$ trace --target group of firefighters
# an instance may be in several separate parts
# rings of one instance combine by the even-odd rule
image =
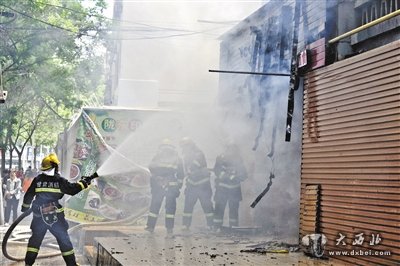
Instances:
[[[207,220],[207,224],[210,229],[221,229],[226,205],[229,204],[229,227],[238,226],[238,215],[239,203],[242,199],[241,188],[241,182],[247,178],[247,173],[241,156],[237,146],[233,144],[227,145],[226,150],[216,158],[215,166],[212,170],[216,174],[215,183],[214,206],[212,199],[212,189],[210,177],[210,171],[207,167],[205,155],[191,139],[183,138],[180,143],[182,154],[182,160],[177,150],[170,140],[165,139],[159,147],[158,151],[150,163],[149,168],[151,175],[150,181],[152,198],[148,217],[146,230],[153,232],[162,203],[165,197],[165,223],[168,234],[173,232],[176,208],[176,202],[185,179],[185,197],[183,219],[184,229],[189,230],[192,220],[193,211],[195,204],[199,200]],[[55,154],[50,154],[41,161],[41,173],[35,177],[27,188],[21,209],[22,212],[33,211],[33,216],[31,224],[32,234],[28,242],[25,260],[26,265],[32,265],[35,261],[46,232],[50,231],[55,237],[58,243],[63,257],[67,265],[77,265],[73,247],[68,232],[68,224],[65,218],[63,208],[59,201],[65,194],[74,195],[87,188],[90,184],[93,176],[83,177],[79,182],[70,182],[59,175],[59,166],[60,162]],[[10,190],[17,188],[10,183],[17,178],[12,173],[11,181],[6,184],[5,189]],[[21,184],[17,185],[20,191]]]
[[[212,170],[215,175],[215,184],[214,205],[212,200],[213,190],[211,184],[211,171],[208,169],[205,155],[192,139],[185,137],[180,142],[180,146],[182,153],[182,159],[176,148],[169,139],[165,139],[159,147],[158,151],[150,163],[149,168],[151,175],[150,183],[152,196],[147,223],[146,230],[150,232],[154,231],[157,220],[164,197],[165,197],[165,225],[168,234],[173,233],[176,209],[176,201],[180,194],[180,190],[185,182],[183,220],[182,219],[183,230],[188,231],[191,227],[194,206],[198,200],[204,212],[206,219],[208,228],[218,231],[222,228],[225,209],[228,204],[229,208],[229,226],[232,227],[238,226],[239,207],[239,203],[242,199],[241,186],[241,182],[247,178],[247,172],[238,148],[236,144],[231,144],[227,145],[225,151],[216,158],[215,165]]]

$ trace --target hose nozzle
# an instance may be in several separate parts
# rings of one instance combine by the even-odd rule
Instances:
[[[94,173],[90,176],[92,180],[93,179],[99,177],[98,173],[96,172]]]
[[[93,173],[92,175],[88,176],[82,176],[82,180],[83,178],[86,182],[91,183],[92,180],[100,176],[97,174],[97,172]]]

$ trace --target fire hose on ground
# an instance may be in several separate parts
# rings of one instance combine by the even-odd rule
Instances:
[[[133,223],[143,215],[147,212],[147,208],[143,208],[137,214],[129,216],[121,220],[116,221],[102,222],[95,222],[91,223],[79,224],[69,229],[68,232],[70,234],[79,229],[89,226],[94,225],[98,226],[121,225],[129,225]],[[2,252],[5,257],[10,260],[17,261],[22,261],[26,258],[22,257],[14,257],[8,253],[7,248],[8,241],[12,233],[16,227],[23,219],[27,217],[32,213],[32,209],[30,208],[21,214],[11,225],[6,232],[3,238],[2,243]],[[37,259],[43,258],[47,258],[61,255],[61,252],[54,252],[52,253],[38,255]],[[26,247],[27,243],[25,242],[11,242],[14,244],[25,245]],[[85,178],[93,179],[99,176],[96,173],[91,176]],[[43,244],[46,245],[46,243]]]
[[[70,234],[79,229],[84,229],[82,228],[95,225],[98,226],[121,225],[130,225],[132,224],[146,213],[148,208],[143,208],[139,213],[127,217],[121,220],[116,221],[102,222],[95,222],[91,223],[79,224],[69,229],[68,232]],[[15,228],[21,221],[32,213],[31,208],[18,217],[8,229],[3,238],[2,243],[2,250],[4,257],[10,260],[17,261],[23,261],[25,257],[15,257],[9,254],[7,250],[8,241],[12,233]],[[61,255],[61,252],[50,253],[46,254],[38,255],[37,259],[43,258],[47,258]],[[17,244],[26,246],[28,244],[25,242],[12,242],[12,244]]]

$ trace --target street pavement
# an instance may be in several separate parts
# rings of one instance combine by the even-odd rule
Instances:
[[[145,231],[143,226],[132,226],[127,228],[124,233],[126,237],[109,236],[102,234],[94,239],[94,252],[90,260],[86,249],[78,249],[77,242],[73,240],[78,263],[82,266],[96,265],[96,259],[110,259],[118,264],[127,266],[146,265],[182,265],[186,266],[201,265],[286,265],[290,266],[301,265],[330,265],[327,261],[315,260],[307,257],[301,252],[296,244],[296,239],[282,239],[264,236],[260,233],[255,232],[248,234],[237,234],[230,232],[216,232],[198,228],[188,232],[181,231],[178,227],[172,236],[167,235],[164,227],[158,226],[153,234]],[[7,249],[8,253],[15,257],[23,258],[26,251],[27,242],[30,232],[30,225],[32,214],[23,220],[15,229],[10,239],[22,238],[17,244],[9,243]],[[60,266],[65,265],[61,255],[37,259],[35,265],[43,265]],[[46,237],[55,244],[51,247],[42,246],[38,255],[54,254],[60,252],[53,236],[49,232]],[[11,266],[21,266],[25,265],[23,261],[12,261],[1,255],[0,265]],[[0,239],[2,240],[9,226],[0,226]],[[254,251],[254,247],[264,247],[268,252],[262,254]],[[110,265],[109,261],[105,263],[100,261],[99,265]],[[79,232],[80,237],[85,234],[85,229]],[[283,253],[278,253],[279,249],[288,251]],[[122,228],[115,227],[115,232]],[[98,256],[97,246],[100,251]]]
[[[202,265],[282,265],[288,266],[302,265],[331,265],[326,261],[316,260],[306,257],[295,244],[287,244],[278,239],[267,238],[259,235],[236,235],[203,231],[187,232],[177,232],[170,236],[165,233],[165,228],[157,227],[155,233],[144,232],[143,227],[133,226],[126,237],[108,237],[104,236],[95,238],[100,251],[98,257],[97,249],[91,264],[85,254],[77,254],[77,260],[80,265],[88,266],[96,265],[96,257],[101,259],[99,265],[111,265],[111,260],[118,265],[134,266],[139,265],[183,265],[187,266]],[[42,265],[61,266],[65,264],[60,254],[54,257],[38,259],[34,265]],[[26,250],[26,243],[19,245],[9,244],[7,253],[23,258]],[[29,225],[24,224],[16,228],[14,237],[29,232]],[[0,265],[8,265],[23,266],[24,262],[16,262],[8,260],[2,256],[0,260]],[[57,244],[54,248],[42,247],[39,254],[46,254],[58,252]],[[254,251],[255,247],[265,247],[268,252],[262,254]],[[0,226],[0,234],[1,240],[8,227]],[[283,250],[288,251],[283,253],[277,252]],[[79,252],[77,247],[75,252]]]

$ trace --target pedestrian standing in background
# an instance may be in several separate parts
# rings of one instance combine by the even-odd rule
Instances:
[[[214,172],[216,177],[215,184],[216,191],[214,197],[215,204],[214,219],[214,224],[217,229],[221,229],[223,223],[224,213],[227,203],[229,206],[229,227],[238,226],[239,218],[239,204],[242,199],[241,184],[247,177],[247,172],[242,159],[238,146],[234,144],[229,144],[226,148],[225,152],[217,157],[214,168]]]
[[[27,170],[25,172],[25,177],[32,177],[33,173],[32,171],[32,167],[30,166],[28,166]]]
[[[185,197],[183,217],[183,230],[188,231],[191,225],[193,212],[194,207],[198,199],[206,216],[207,226],[211,229],[213,225],[213,213],[212,194],[212,190],[210,180],[210,173],[207,168],[207,162],[204,154],[190,138],[185,137],[181,140],[180,145],[182,152],[186,186],[185,191]]]
[[[31,166],[29,166],[25,173],[25,176],[23,180],[22,191],[25,193],[28,189],[32,182],[34,177],[37,175],[32,171]]]
[[[5,190],[4,197],[6,202],[5,215],[5,225],[8,225],[10,219],[11,211],[13,212],[13,220],[14,222],[17,218],[17,212],[18,208],[19,200],[21,196],[21,181],[18,177],[17,179],[16,172],[11,170],[10,175],[5,184],[3,185]]]

